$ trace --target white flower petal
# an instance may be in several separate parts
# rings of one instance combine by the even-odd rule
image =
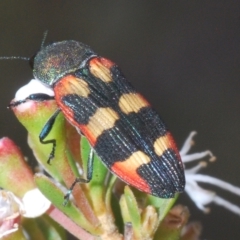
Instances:
[[[207,156],[210,156],[210,161],[214,161],[216,159],[214,155],[213,155],[211,151],[207,150],[202,152],[190,154],[187,153],[189,152],[191,148],[194,143],[193,137],[198,133],[196,131],[192,131],[187,138],[184,143],[183,146],[179,152],[183,163],[185,163],[198,160],[203,158]]]
[[[20,215],[22,212],[23,206],[20,200],[12,193],[8,191],[2,190],[0,192],[0,238],[18,230],[19,223],[20,219]]]
[[[181,154],[181,156],[183,163],[185,163],[195,161],[203,158],[208,156],[212,157],[210,159],[210,161],[214,161],[215,159],[215,158],[212,153],[211,151],[207,150],[205,151],[192,154],[184,155],[182,156]]]
[[[31,218],[34,218],[39,216],[43,214],[48,210],[51,205],[51,202],[38,190],[40,189],[34,189],[32,190],[27,192],[24,196],[22,200],[24,207],[25,212],[23,215],[23,216]]]
[[[203,207],[206,205],[212,202],[215,196],[215,193],[211,191],[201,188],[197,183],[193,181],[189,181],[189,180],[186,176],[186,185],[185,190],[186,192],[196,205],[198,208],[205,212],[208,212],[209,210],[210,209]]]
[[[229,210],[236,214],[240,215],[240,207],[237,206],[218,196],[212,191],[206,190],[199,186],[198,182],[208,183],[216,186],[228,191],[232,193],[240,196],[240,188],[217,178],[201,174],[197,174],[198,171],[207,166],[207,162],[199,162],[197,165],[189,169],[185,169],[186,184],[185,191],[194,202],[198,208],[205,212],[209,212],[209,208],[204,207],[210,203],[214,203],[224,207]],[[215,160],[215,158],[209,150],[198,153],[188,154],[190,150],[193,141],[192,139],[196,132],[191,132],[189,136],[185,142],[181,151],[180,152],[183,162],[186,163],[191,161],[195,161],[207,156],[210,157],[209,161]]]
[[[29,83],[25,85],[18,90],[15,95],[15,99],[13,100],[17,101],[26,99],[29,95],[37,93],[42,93],[46,94],[50,96],[54,96],[54,94],[53,90],[45,85],[40,81],[35,79],[32,79]]]
[[[192,131],[187,138],[184,143],[180,151],[180,155],[183,156],[184,156],[188,153],[192,146],[194,142],[193,143],[193,138],[197,133],[196,131]]]
[[[188,175],[196,173],[201,169],[206,167],[207,165],[207,163],[203,161],[203,162],[198,163],[197,165],[189,169],[185,169],[185,175]]]
[[[233,193],[240,196],[240,188],[222,180],[209,176],[200,174],[196,174],[191,176],[191,180],[194,181],[202,182],[214,185],[218,187]]]
[[[218,205],[222,206],[232,212],[236,214],[240,215],[240,207],[239,207],[224,199],[219,197],[220,196],[215,196],[214,200],[214,204],[215,203]]]
[[[0,193],[0,222],[2,218],[3,219],[10,217],[11,215],[15,215],[15,213],[21,214],[21,212],[23,209],[23,205],[19,198],[18,198],[11,192],[3,190],[1,190]]]

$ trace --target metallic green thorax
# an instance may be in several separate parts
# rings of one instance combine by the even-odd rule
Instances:
[[[93,51],[92,51],[90,47],[82,43],[75,41],[71,40],[67,41],[57,42],[47,46],[40,50],[36,55],[34,59],[33,74],[35,78],[50,86],[51,86],[62,77],[67,74],[73,72],[81,67],[81,65],[85,63],[90,57],[95,55]]]

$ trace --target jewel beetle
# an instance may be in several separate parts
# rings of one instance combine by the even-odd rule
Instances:
[[[162,198],[173,198],[175,194],[184,190],[185,184],[184,168],[178,151],[172,136],[159,116],[144,97],[136,91],[126,79],[117,65],[111,61],[96,54],[88,45],[72,40],[53,43],[40,49],[33,59],[33,77],[54,90],[54,97],[39,93],[33,94],[23,100],[11,103],[11,108],[29,100],[42,101],[54,98],[58,104],[58,109],[45,125],[39,136],[41,142],[53,145],[48,164],[54,156],[54,151],[57,144],[55,139],[44,141],[50,131],[59,112],[63,113],[66,119],[82,134],[88,139],[93,152],[97,154],[109,170],[125,182],[146,193]],[[77,179],[73,185],[79,182],[90,182],[93,170],[93,157],[89,157],[87,179]]]

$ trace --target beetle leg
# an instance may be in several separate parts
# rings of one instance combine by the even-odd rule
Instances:
[[[73,189],[77,183],[89,183],[91,181],[92,177],[93,170],[94,154],[94,149],[91,147],[88,157],[87,166],[87,174],[86,172],[87,177],[86,179],[82,178],[79,177],[75,179],[75,180],[72,184],[68,191],[64,197],[64,201],[63,205],[65,206],[67,203],[73,190]]]
[[[52,148],[51,152],[47,161],[48,164],[50,164],[51,159],[54,158],[55,151],[56,145],[56,139],[44,140],[47,137],[51,130],[53,125],[54,125],[55,120],[60,111],[60,109],[57,109],[55,112],[49,119],[44,126],[39,136],[39,139],[42,144],[52,144]]]

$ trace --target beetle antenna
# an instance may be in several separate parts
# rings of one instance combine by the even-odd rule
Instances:
[[[1,55],[0,60],[21,60],[28,61],[32,59],[30,57],[16,56],[2,56]],[[43,48],[46,40],[46,38],[48,34],[48,30],[46,30],[43,35],[43,37],[40,48],[41,49]]]
[[[48,34],[48,30],[46,30],[43,35],[42,43],[41,44],[41,48],[39,49],[42,49],[43,48]]]
[[[0,56],[0,60],[23,60],[28,61],[31,59],[29,57],[15,56],[2,56],[1,58]]]

